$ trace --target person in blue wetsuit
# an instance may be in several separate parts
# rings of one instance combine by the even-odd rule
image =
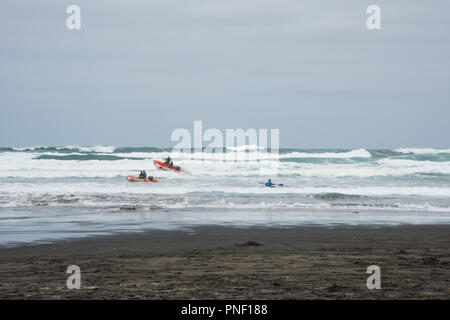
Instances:
[[[276,185],[272,183],[270,178],[265,184],[266,187],[273,187]]]

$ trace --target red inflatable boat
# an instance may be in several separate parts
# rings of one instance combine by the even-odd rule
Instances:
[[[139,178],[134,176],[129,175],[128,177],[127,175],[127,180],[130,182],[158,182],[158,180],[156,178],[152,177],[144,179]]]
[[[182,168],[178,166],[174,166],[170,167],[170,166],[165,164],[164,162],[156,160],[154,160],[154,165],[160,169],[163,170],[168,171],[170,170],[178,173],[183,172],[183,170]]]

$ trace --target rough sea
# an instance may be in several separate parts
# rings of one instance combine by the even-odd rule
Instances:
[[[57,147],[0,147],[0,245],[47,242],[62,239],[153,229],[169,230],[204,225],[218,225],[242,227],[256,226],[265,227],[271,226],[324,225],[328,226],[349,225],[450,224],[450,149],[424,148],[420,149],[404,148],[389,150],[326,150],[280,149],[278,156],[252,146],[225,149],[210,153],[195,152],[191,154],[172,152],[171,148],[95,146],[91,147],[63,146]],[[186,170],[181,174],[159,170],[153,164],[154,159],[161,160],[169,155],[175,164]],[[141,169],[159,179],[159,183],[131,183],[126,180],[127,175],[138,175]],[[269,178],[283,187],[267,188],[261,184]]]

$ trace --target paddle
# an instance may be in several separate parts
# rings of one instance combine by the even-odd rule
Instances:
[[[280,186],[284,186],[284,184],[274,184],[272,185]],[[259,182],[259,184],[264,184],[265,186],[265,182]]]

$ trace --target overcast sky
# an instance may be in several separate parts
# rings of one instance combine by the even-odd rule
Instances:
[[[241,0],[61,1],[46,1],[1,0],[0,7],[0,146],[67,145],[172,146],[170,135],[175,128],[193,129],[193,120],[203,120],[204,128],[280,128],[280,147],[327,148],[450,147],[450,1],[393,1]],[[366,7],[372,4],[380,5],[382,30],[370,31],[366,28]],[[81,31],[71,31],[66,28],[67,8],[71,3],[81,6]]]

